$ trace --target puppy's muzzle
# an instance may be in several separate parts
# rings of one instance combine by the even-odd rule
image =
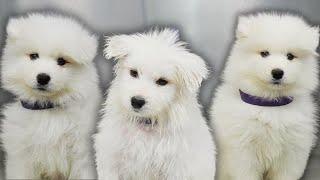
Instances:
[[[145,99],[143,97],[139,96],[135,96],[131,98],[131,106],[135,109],[141,109],[146,103]]]

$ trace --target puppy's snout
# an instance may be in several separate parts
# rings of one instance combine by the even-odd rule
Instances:
[[[131,98],[131,103],[132,107],[136,109],[140,109],[144,106],[146,102],[144,98],[140,96],[135,96]]]
[[[274,69],[271,71],[272,76],[275,80],[279,80],[283,77],[284,73],[284,71],[278,68]]]
[[[39,85],[47,85],[49,83],[50,79],[51,79],[49,75],[45,73],[41,73],[37,75],[37,81]]]

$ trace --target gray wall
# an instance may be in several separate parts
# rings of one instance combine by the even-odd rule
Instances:
[[[204,104],[206,109],[210,103],[211,95],[218,81],[219,76],[232,41],[234,33],[234,27],[237,15],[262,10],[280,10],[300,13],[316,24],[320,24],[320,0],[215,0],[9,0],[11,1],[0,0],[0,32],[1,46],[3,45],[4,31],[8,16],[13,15],[17,15],[34,10],[58,10],[77,17],[82,20],[97,33],[101,35],[106,35],[114,33],[126,33],[144,30],[148,27],[155,25],[173,26],[180,29],[183,39],[189,43],[192,50],[202,56],[212,68],[212,75],[204,84],[202,88],[200,100]],[[112,63],[104,60],[100,49],[96,62],[101,78],[101,86],[104,91],[107,87],[112,77]],[[320,179],[320,149],[314,151],[307,169],[304,180],[316,180]],[[0,93],[0,106],[12,99],[9,94],[1,90]]]

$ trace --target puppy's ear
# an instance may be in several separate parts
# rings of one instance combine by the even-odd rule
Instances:
[[[245,38],[248,37],[250,24],[250,20],[249,17],[244,16],[240,16],[238,19],[238,22],[236,32],[236,38],[239,39]]]
[[[178,76],[180,82],[191,92],[196,92],[200,86],[203,80],[207,78],[208,74],[208,70],[206,65],[203,59],[197,55],[188,52],[185,56],[183,61],[178,68]]]
[[[117,60],[125,57],[128,55],[129,51],[128,46],[129,48],[128,39],[128,35],[116,35],[114,36],[106,37],[106,41],[105,45],[104,54],[107,59],[109,59],[113,58]]]
[[[313,26],[315,27],[311,27],[311,29],[313,36],[313,41],[312,45],[313,45],[315,52],[314,50],[315,56],[318,56],[318,52],[317,54],[316,49],[318,48],[319,44],[319,36],[320,30],[319,26]]]
[[[22,30],[21,29],[19,24],[20,24],[19,22],[20,20],[16,18],[13,18],[9,19],[6,29],[8,37],[9,38],[13,40],[17,38],[18,38],[18,37]]]

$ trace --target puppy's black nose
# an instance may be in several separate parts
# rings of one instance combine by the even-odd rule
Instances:
[[[143,97],[139,96],[135,96],[131,98],[131,104],[133,108],[138,109],[142,108],[145,103],[146,103]]]
[[[49,84],[48,83],[50,80],[51,79],[49,75],[45,73],[41,73],[37,75],[37,80],[38,84],[43,85]]]
[[[276,68],[277,69],[273,69],[271,72],[272,76],[275,80],[279,80],[283,77],[284,73],[284,71],[280,69]]]

